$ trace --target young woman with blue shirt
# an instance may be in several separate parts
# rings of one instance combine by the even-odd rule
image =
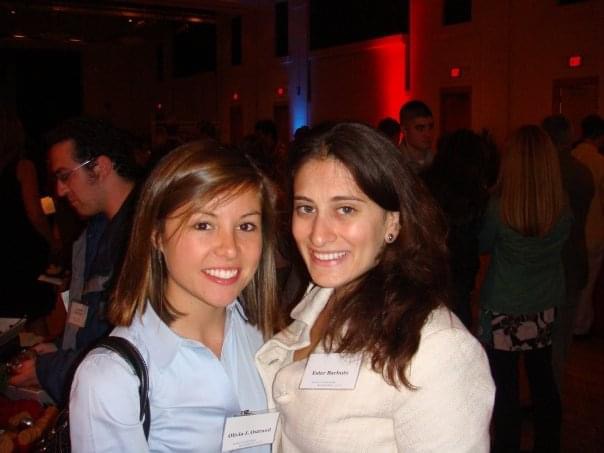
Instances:
[[[213,141],[189,143],[176,149],[163,159],[151,174],[142,190],[134,221],[130,244],[109,311],[109,318],[116,327],[111,335],[127,338],[138,348],[149,369],[150,434],[147,440],[139,416],[138,379],[127,363],[116,354],[105,349],[94,349],[77,369],[72,386],[70,401],[71,442],[74,451],[221,452],[225,419],[244,411],[266,410],[266,398],[262,383],[254,365],[254,355],[266,338],[272,334],[275,315],[275,285],[273,213],[274,198],[269,181],[242,155],[217,146]],[[270,452],[270,444],[241,451]]]

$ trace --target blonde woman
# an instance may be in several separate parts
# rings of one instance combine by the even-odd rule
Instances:
[[[275,290],[273,211],[274,198],[269,181],[243,156],[219,147],[212,140],[185,145],[173,151],[160,161],[143,187],[134,220],[131,239],[109,312],[109,319],[116,327],[112,335],[126,338],[138,348],[149,368],[150,433],[147,440],[139,414],[138,379],[118,355],[103,349],[93,350],[78,368],[72,385],[70,403],[71,440],[74,451],[89,452],[113,451],[154,452],[221,452],[225,419],[242,411],[266,410],[265,392],[254,364],[254,354],[273,329]],[[245,450],[268,453],[271,446],[265,445]]]
[[[489,203],[480,237],[482,251],[493,255],[481,293],[481,319],[483,340],[490,346],[491,365],[497,388],[494,416],[495,431],[494,452],[518,451],[520,446],[520,428],[521,418],[518,397],[517,365],[519,357],[523,353],[529,381],[534,409],[535,433],[535,451],[554,452],[559,450],[560,420],[560,401],[551,366],[551,337],[556,307],[563,303],[565,295],[564,276],[561,252],[569,233],[572,220],[563,188],[557,153],[547,134],[540,127],[528,125],[520,128],[513,134],[503,152],[498,186]]]

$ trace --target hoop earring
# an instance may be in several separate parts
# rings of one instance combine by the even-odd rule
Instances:
[[[391,233],[389,233],[386,237],[386,242],[388,243],[392,243],[394,240],[394,235]]]

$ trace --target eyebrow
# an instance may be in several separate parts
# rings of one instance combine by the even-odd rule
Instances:
[[[345,201],[354,201],[364,203],[367,201],[365,200],[357,197],[351,196],[335,196],[330,199],[330,201],[338,202]],[[314,202],[312,199],[304,196],[294,196],[294,200],[297,201],[303,201]]]
[[[212,212],[201,210],[199,211],[197,211],[193,214],[193,216],[198,215],[202,215],[212,217],[218,217]],[[241,215],[240,218],[242,218],[252,216],[260,216],[262,215],[260,211],[251,211]]]
[[[241,217],[257,216],[261,216],[262,215],[260,211],[251,211],[251,212],[244,214]]]

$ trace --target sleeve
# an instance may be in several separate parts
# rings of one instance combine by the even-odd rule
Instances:
[[[488,253],[492,252],[496,240],[499,221],[498,215],[499,216],[497,204],[492,197],[488,204],[484,215],[481,229],[479,235],[479,247],[480,253]]]
[[[76,370],[71,390],[69,404],[71,447],[74,452],[98,453],[105,452],[130,451],[143,453],[149,451],[142,424],[139,419],[139,396],[138,392],[139,380],[127,363],[114,353],[107,351],[99,351],[89,355]]]
[[[432,334],[421,341],[420,347],[413,359],[409,373],[410,383],[417,388],[408,392],[400,392],[402,400],[395,404],[394,419],[394,428],[398,450],[408,452],[488,453],[490,447],[489,428],[494,402],[495,389],[486,355],[482,347],[475,338],[464,329],[449,328]]]
[[[69,379],[73,371],[72,366],[74,362],[82,352],[100,338],[108,334],[112,327],[102,318],[99,312],[100,301],[95,300],[89,304],[89,310],[86,327],[77,331],[76,350],[65,350],[61,349],[62,343],[62,338],[57,344],[59,349],[52,353],[45,354],[38,356],[36,363],[36,374],[41,386],[58,404],[62,404],[67,396]],[[93,294],[98,297],[100,293]]]
[[[68,389],[66,388],[69,372],[78,354],[75,350],[66,350],[58,349],[57,351],[50,353],[39,355],[36,360],[36,375],[41,386],[51,397],[57,404],[61,405],[66,398]],[[58,348],[62,347],[59,343]]]

